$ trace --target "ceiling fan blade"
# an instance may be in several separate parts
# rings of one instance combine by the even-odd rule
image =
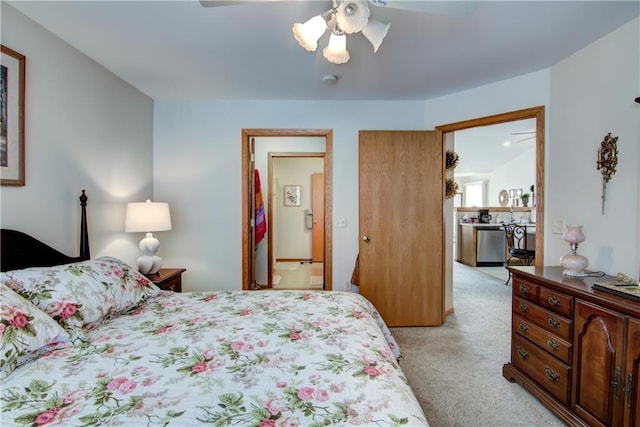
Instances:
[[[279,0],[199,0],[203,7],[214,7],[223,6],[236,5],[240,5],[248,3],[255,3],[264,2],[281,1]]]
[[[369,0],[373,5],[386,8],[398,9],[426,13],[454,16],[467,16],[472,14],[478,7],[480,1],[436,1],[414,0]]]
[[[531,136],[528,137],[524,138],[523,138],[519,140],[515,141],[515,143],[519,143],[527,141],[535,138],[535,135]]]

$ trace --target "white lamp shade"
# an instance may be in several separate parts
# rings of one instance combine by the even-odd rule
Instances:
[[[379,21],[375,20],[369,20],[368,24],[362,29],[362,32],[372,45],[374,49],[374,52],[376,52],[382,43],[387,34],[390,24],[385,24]]]
[[[169,207],[168,203],[154,202],[148,200],[144,202],[128,203],[126,212],[125,229],[126,232],[143,232],[166,231],[172,229]]]
[[[338,34],[332,33],[330,37],[328,45],[323,49],[323,54],[326,59],[331,62],[337,64],[341,64],[345,63],[350,59],[350,55],[346,48],[346,34]]]
[[[295,38],[302,47],[309,51],[315,51],[317,48],[317,40],[323,35],[327,28],[327,24],[325,20],[321,15],[317,15],[307,21],[303,24],[299,23],[295,23],[292,28]]]
[[[336,21],[341,30],[348,34],[356,33],[362,30],[366,26],[369,19],[370,11],[366,1],[346,1],[341,3],[336,12]]]

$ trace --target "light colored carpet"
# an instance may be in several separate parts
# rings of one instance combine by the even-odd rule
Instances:
[[[539,427],[565,426],[562,422],[544,407],[530,394],[519,385],[507,381],[502,375],[502,367],[510,358],[510,340],[511,286],[505,286],[502,280],[454,262],[454,314],[448,316],[445,325],[438,327],[412,328],[390,328],[405,357],[400,363],[432,427],[510,427],[514,426]]]

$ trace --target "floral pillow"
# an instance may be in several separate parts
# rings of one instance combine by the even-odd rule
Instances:
[[[71,345],[69,334],[54,320],[31,303],[23,298],[8,287],[0,284],[0,378],[4,379],[19,366],[38,357],[46,352],[56,348],[61,348]]]
[[[122,261],[109,257],[102,257],[93,260],[51,267],[36,267],[2,273],[0,281],[47,313],[71,334],[72,341],[86,341],[83,329],[92,328],[137,306],[148,298],[162,291],[144,276]]]

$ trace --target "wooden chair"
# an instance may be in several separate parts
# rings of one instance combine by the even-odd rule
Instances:
[[[514,223],[508,224],[504,223],[503,227],[505,231],[506,244],[508,255],[508,257],[505,263],[505,268],[509,266],[512,258],[516,258],[520,260],[523,265],[530,266],[535,259],[535,250],[531,250],[526,248],[527,228],[528,226]],[[511,278],[511,274],[509,271],[509,276],[505,285],[508,285]]]

